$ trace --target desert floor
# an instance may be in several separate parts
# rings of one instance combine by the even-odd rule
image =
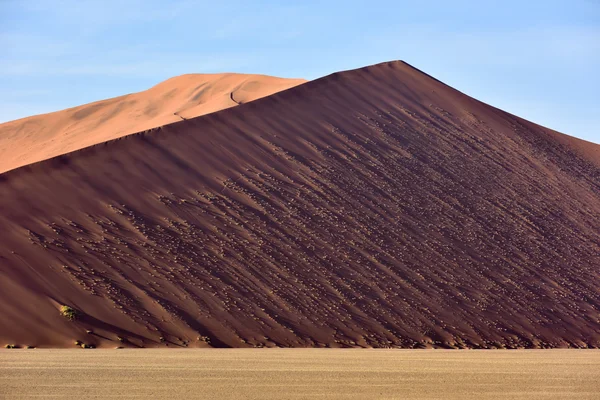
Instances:
[[[597,399],[600,392],[600,351],[591,350],[377,350],[309,349],[238,349],[176,350],[149,349],[145,350],[67,350],[0,350],[0,399],[34,398],[174,398],[273,399],[335,398],[370,399],[568,399]]]

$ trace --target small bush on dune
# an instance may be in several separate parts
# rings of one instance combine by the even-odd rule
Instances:
[[[66,305],[62,305],[60,309],[60,314],[71,321],[77,319],[78,315],[78,311]]]
[[[7,349],[14,349],[19,348],[14,344],[6,344],[5,347]]]
[[[82,342],[83,341],[77,340],[74,342],[75,346],[76,346],[80,347],[84,349],[91,349],[95,348],[95,346],[91,344],[87,344]]]

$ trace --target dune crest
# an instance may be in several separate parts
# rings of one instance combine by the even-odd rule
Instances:
[[[226,73],[228,74],[190,74],[174,77],[156,85],[148,90],[83,105],[52,113],[39,115],[0,124],[0,173],[25,165],[51,158],[66,153],[134,133],[221,110],[254,100],[297,85],[306,81],[299,79],[287,79],[268,76]]]
[[[0,341],[22,345],[72,347],[75,340],[102,347],[274,347],[531,348],[600,346],[600,169],[597,145],[567,137],[480,102],[399,61],[334,74],[236,107],[113,140],[0,174],[0,314],[7,323],[0,324]],[[72,321],[59,312],[63,304],[78,312]]]

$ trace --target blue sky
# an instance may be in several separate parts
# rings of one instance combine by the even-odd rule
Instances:
[[[600,0],[413,1],[278,1],[252,0],[238,1],[72,0],[0,0],[0,122],[73,106],[88,102],[146,89],[167,78],[184,73],[221,72],[244,72],[313,79],[333,72],[396,59],[404,60],[467,94],[500,108],[559,131],[600,143]]]

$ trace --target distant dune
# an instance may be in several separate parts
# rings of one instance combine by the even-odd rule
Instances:
[[[0,341],[22,345],[73,347],[76,340],[93,346],[162,347],[314,347],[497,348],[598,347],[600,343],[600,146],[562,135],[472,99],[401,61],[333,74],[234,108],[154,128],[0,174],[0,330]],[[63,304],[78,311],[73,321],[58,313]]]
[[[133,133],[210,113],[254,100],[297,85],[306,81],[299,79],[288,79],[259,75],[231,74],[190,74],[176,77],[163,82],[148,90],[88,104],[52,113],[40,115],[0,124],[0,173],[9,170]]]

